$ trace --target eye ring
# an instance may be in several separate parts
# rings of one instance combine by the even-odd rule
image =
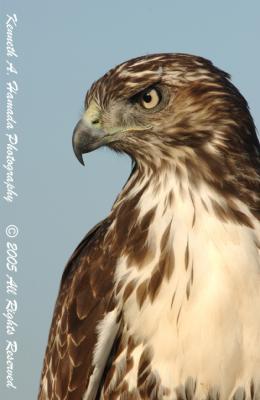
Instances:
[[[148,110],[155,108],[160,102],[162,97],[160,92],[157,88],[153,87],[143,91],[140,95],[139,100],[139,104],[144,108]]]

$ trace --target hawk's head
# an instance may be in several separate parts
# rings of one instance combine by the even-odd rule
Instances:
[[[239,170],[244,161],[251,163],[258,157],[258,143],[253,122],[246,101],[229,79],[229,75],[217,68],[209,61],[200,57],[182,54],[157,54],[137,58],[121,64],[110,71],[92,85],[86,97],[84,114],[74,130],[73,145],[76,156],[83,163],[82,154],[106,145],[118,151],[125,151],[139,164],[151,166],[156,168],[171,163],[184,163],[195,177],[199,165],[209,180],[212,173],[234,175],[234,170]]]

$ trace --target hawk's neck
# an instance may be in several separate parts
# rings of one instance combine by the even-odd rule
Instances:
[[[141,270],[154,263],[156,258],[165,253],[173,252],[172,258],[181,253],[180,249],[183,248],[185,255],[184,259],[186,270],[188,261],[191,262],[190,241],[190,236],[199,241],[199,237],[216,242],[217,238],[233,241],[233,235],[242,232],[249,235],[257,243],[258,228],[259,222],[250,211],[250,207],[237,197],[227,194],[223,195],[202,180],[195,183],[190,181],[188,172],[184,166],[174,164],[158,170],[136,168],[116,201],[112,210],[112,228],[114,236],[114,241],[122,251],[121,254],[127,261],[128,270],[134,267]],[[162,271],[171,275],[174,271]]]

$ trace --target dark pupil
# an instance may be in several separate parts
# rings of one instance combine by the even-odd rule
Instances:
[[[146,93],[143,95],[143,98],[144,102],[148,103],[151,102],[152,98],[152,96],[150,94]]]

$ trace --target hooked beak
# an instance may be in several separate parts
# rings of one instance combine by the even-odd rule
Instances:
[[[90,126],[85,121],[81,119],[77,124],[73,132],[72,143],[74,152],[77,158],[82,165],[84,165],[84,163],[82,155],[86,153],[90,152],[106,144],[106,139],[109,135],[101,129]]]

